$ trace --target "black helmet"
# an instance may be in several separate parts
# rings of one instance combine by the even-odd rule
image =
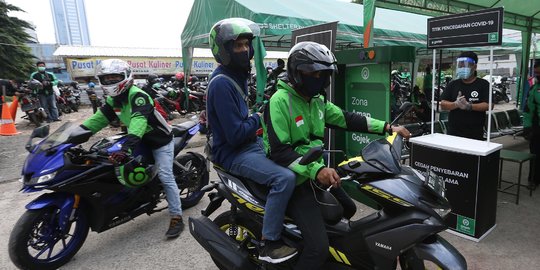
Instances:
[[[35,91],[43,89],[43,84],[39,81],[35,79],[33,79],[28,82],[28,88]]]
[[[155,74],[151,73],[153,74],[149,74],[147,77],[147,80],[149,84],[153,84],[156,83],[159,77]]]
[[[317,93],[328,86],[330,82],[329,77],[337,70],[336,63],[336,59],[332,52],[324,45],[313,42],[307,41],[305,42],[301,42],[297,44],[290,50],[287,65],[287,72],[290,83],[298,90],[307,95],[306,91],[313,90],[313,91],[317,90]],[[303,78],[301,71],[308,72],[312,72],[321,71],[326,72],[327,79],[323,84],[321,89],[305,89]]]

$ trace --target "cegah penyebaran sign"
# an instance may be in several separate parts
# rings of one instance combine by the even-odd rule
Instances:
[[[132,70],[135,75],[146,75],[151,73],[159,75],[172,75],[177,73],[183,71],[183,65],[182,58],[119,58],[125,61],[131,66]],[[104,59],[110,59],[105,57],[99,58],[86,58],[82,59],[76,58],[68,58],[66,59],[68,70],[72,78],[86,77],[93,76],[97,65]],[[218,66],[217,62],[212,58],[194,58],[192,63],[191,74],[206,75],[212,73]],[[264,64],[265,66],[274,68],[277,66],[276,59],[265,59]]]
[[[427,20],[427,43],[428,49],[443,48],[448,48],[476,46],[493,46],[502,44],[502,38],[503,8],[493,8],[467,13],[431,18]]]

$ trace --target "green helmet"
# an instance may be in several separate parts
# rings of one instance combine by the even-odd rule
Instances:
[[[139,156],[136,158],[132,159],[128,162],[121,165],[116,166],[115,169],[116,176],[120,183],[128,187],[133,188],[143,186],[155,177],[157,173],[157,168],[153,165],[147,165],[141,162],[143,156]]]
[[[249,20],[241,18],[228,18],[230,19],[225,19],[218,22],[211,28],[209,38],[209,44],[216,62],[227,65],[231,62],[231,48],[227,48],[226,45],[228,42],[233,41],[241,37],[245,37],[251,40],[255,37],[260,35],[260,29],[257,24]],[[253,56],[253,53],[249,54]]]

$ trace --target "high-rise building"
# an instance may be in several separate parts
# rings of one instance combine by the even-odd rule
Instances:
[[[89,36],[85,9],[84,0],[50,0],[53,17],[53,21],[55,26],[56,42],[61,45],[84,45],[89,46],[91,42]]]

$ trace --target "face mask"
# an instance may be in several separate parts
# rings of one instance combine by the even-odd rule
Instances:
[[[325,76],[321,76],[318,78],[315,77],[302,75],[302,80],[303,84],[302,87],[303,93],[309,97],[313,97],[321,93],[324,89],[324,87],[329,77]]]
[[[462,67],[464,68],[457,68],[456,72],[457,78],[462,79],[467,79],[471,77],[471,68],[467,67]]]
[[[46,69],[46,67],[38,67],[38,71],[40,72],[44,72]]]
[[[237,69],[240,69],[244,71],[250,71],[251,67],[250,59],[252,59],[251,58],[248,51],[244,52],[232,53],[231,66]]]

